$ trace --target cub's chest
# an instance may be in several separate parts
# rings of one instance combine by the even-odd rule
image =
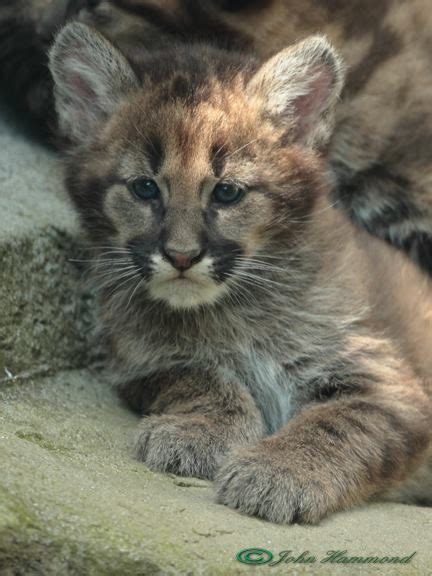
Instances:
[[[251,348],[242,350],[236,357],[226,358],[219,363],[218,372],[222,378],[239,380],[250,392],[260,410],[269,433],[273,433],[290,420],[299,408],[298,395],[298,381],[290,374],[285,365],[269,355],[257,352]]]
[[[204,375],[208,370],[215,370],[218,376],[228,382],[237,380],[249,390],[262,414],[268,432],[272,433],[288,422],[298,410],[304,390],[303,384],[306,375],[289,369],[287,356],[295,355],[294,351],[288,355],[286,346],[278,345],[278,339],[274,340],[271,349],[267,340],[265,345],[261,342],[240,334],[236,339],[223,337],[219,334],[209,334],[204,331],[198,332],[174,330],[156,330],[155,325],[149,324],[149,329],[133,342],[129,341],[124,349],[130,363],[135,365],[138,372],[152,373],[164,370],[192,367],[196,370],[202,370]]]

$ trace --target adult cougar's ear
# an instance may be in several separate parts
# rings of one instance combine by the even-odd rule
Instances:
[[[261,66],[249,82],[248,89],[250,95],[257,98],[265,114],[274,120],[277,125],[286,128],[287,141],[297,142],[317,148],[325,144],[331,135],[334,119],[334,107],[340,96],[344,81],[344,67],[341,60],[329,42],[323,36],[315,36],[279,52]]]
[[[114,112],[124,97],[138,87],[138,81],[131,67],[122,53],[98,32],[81,23],[71,23],[63,28],[59,33],[50,52],[50,68],[55,84],[55,100],[60,130],[64,136],[77,143],[88,142],[102,122]]]

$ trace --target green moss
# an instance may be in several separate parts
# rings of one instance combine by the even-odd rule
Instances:
[[[67,576],[71,575],[82,576],[136,576],[143,575],[150,576],[162,573],[161,569],[156,565],[146,560],[132,560],[125,555],[117,552],[113,553],[105,550],[95,551],[67,543],[61,544],[48,539],[44,541],[21,541],[14,538],[6,541],[0,545],[0,569],[1,573],[11,574],[15,576]]]
[[[93,304],[89,294],[81,288],[81,273],[70,260],[82,256],[82,249],[75,239],[55,227],[45,227],[31,235],[0,243],[0,300],[2,304],[0,308],[0,362],[1,378],[6,369],[13,374],[47,365],[53,369],[80,367],[88,364],[95,347],[91,342],[94,323]]]
[[[28,442],[32,442],[45,449],[56,452],[63,452],[69,450],[63,446],[59,445],[44,437],[41,433],[37,432],[28,432],[21,430],[15,432],[17,437]]]
[[[5,535],[8,531],[11,533],[16,533],[18,529],[23,529],[24,531],[37,528],[38,524],[34,515],[29,512],[22,499],[19,498],[10,491],[0,485],[0,529]],[[3,539],[0,537],[0,546],[2,545]]]
[[[160,574],[160,568],[152,562],[143,558],[135,559],[116,547],[115,537],[109,537],[109,526],[93,525],[81,541],[74,541],[65,534],[59,534],[52,522],[42,523],[23,498],[18,497],[0,485],[0,574],[10,574],[14,576],[47,576],[72,575],[105,576],[117,574],[127,576],[149,575]],[[101,546],[97,539],[91,538],[91,533],[95,529],[102,532],[108,546]]]

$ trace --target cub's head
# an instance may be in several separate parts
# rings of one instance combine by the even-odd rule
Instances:
[[[61,132],[72,145],[67,179],[69,190],[88,234],[98,248],[108,276],[123,290],[129,290],[130,298],[141,293],[177,308],[192,308],[232,296],[243,286],[258,285],[257,277],[272,270],[271,256],[284,251],[295,241],[326,184],[321,156],[332,130],[333,110],[343,83],[342,65],[326,39],[317,36],[280,52],[261,65],[244,56],[202,46],[187,47],[173,46],[172,50],[153,53],[139,52],[131,63],[100,34],[81,24],[71,24],[61,31],[51,53],[51,70],[56,84],[56,104]]]

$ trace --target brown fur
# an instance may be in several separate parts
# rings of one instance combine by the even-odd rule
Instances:
[[[432,291],[430,281],[401,254],[356,227],[331,206],[331,137],[344,68],[330,44],[318,37],[277,54],[263,64],[241,53],[203,46],[169,48],[153,57],[134,58],[132,66],[103,38],[82,25],[72,25],[60,33],[51,55],[60,124],[71,140],[67,176],[68,187],[96,253],[95,264],[107,275],[100,288],[104,323],[112,345],[114,365],[123,398],[145,415],[136,439],[136,455],[153,469],[216,479],[218,501],[276,522],[316,522],[327,514],[391,492],[422,494],[430,436],[432,367],[430,362]],[[224,181],[246,189],[238,202],[225,206],[214,201],[215,186]],[[181,272],[168,262],[167,251],[174,249],[180,254],[199,253],[199,260]],[[132,184],[144,178],[158,184],[158,195],[147,201],[137,197]],[[81,106],[91,95],[91,106]]]

